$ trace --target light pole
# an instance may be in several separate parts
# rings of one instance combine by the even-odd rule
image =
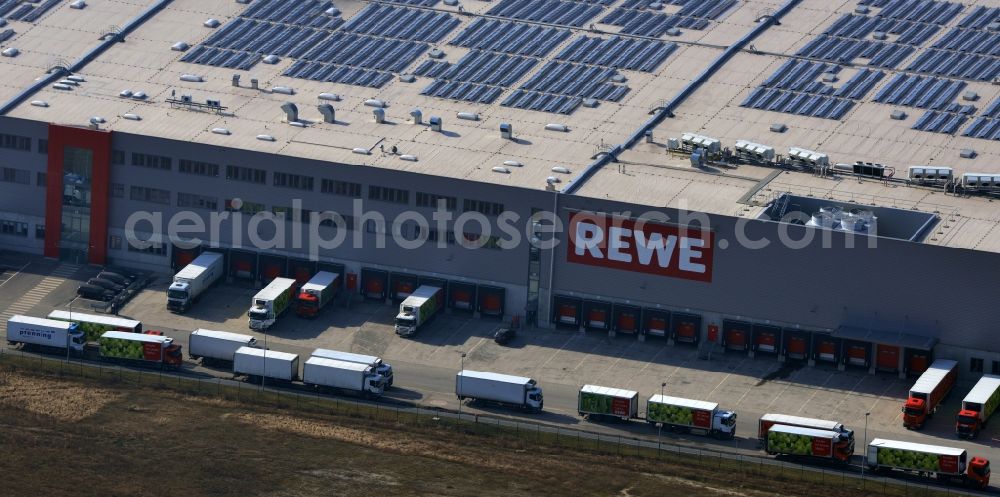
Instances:
[[[663,423],[660,422],[656,424],[658,429],[657,442],[658,450],[657,454],[659,457],[661,446],[661,436]],[[661,382],[661,396],[660,401],[663,402],[664,391],[665,385],[666,387],[666,382]],[[647,415],[648,417],[648,412]]]
[[[864,439],[864,444],[863,448],[864,454],[862,468],[861,473],[862,481],[864,478],[865,471],[867,464],[867,458],[868,454],[867,447],[867,433],[868,419],[871,413],[866,411],[865,416]]]

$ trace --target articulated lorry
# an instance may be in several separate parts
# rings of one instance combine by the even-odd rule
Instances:
[[[64,321],[77,323],[89,342],[97,342],[104,332],[109,331],[120,331],[136,333],[142,333],[143,329],[141,321],[112,316],[102,315],[95,315],[72,311],[54,310],[47,315],[48,319]]]
[[[444,293],[441,288],[422,285],[400,303],[399,311],[395,323],[395,334],[405,337],[410,337],[417,333],[418,329],[432,318],[442,309],[444,302]]]
[[[186,312],[202,295],[208,288],[220,280],[224,274],[224,259],[222,253],[206,252],[200,255],[174,275],[173,281],[167,291],[167,306],[168,310],[180,313]]]
[[[646,421],[651,424],[661,424],[676,430],[685,430],[691,432],[723,438],[734,438],[736,430],[737,413],[720,409],[718,403],[674,397],[656,394],[647,399],[646,412]]]
[[[296,282],[292,279],[279,277],[274,279],[269,285],[256,294],[253,298],[251,307],[248,312],[249,322],[249,328],[255,330],[266,330],[273,326],[278,318],[285,312],[291,303],[293,290]]]
[[[623,420],[634,419],[638,417],[638,392],[594,385],[585,385],[578,391],[578,411],[579,415],[589,419],[616,418]]]
[[[853,446],[849,451],[840,441],[840,433],[828,430],[822,430],[777,424],[768,430],[764,448],[769,455],[786,455],[835,460],[844,463],[849,461],[853,453]]]
[[[101,335],[98,341],[101,358],[109,361],[156,365],[160,367],[179,368],[183,362],[182,346],[173,343],[173,338],[159,335],[114,331],[107,331]]]
[[[953,388],[957,379],[957,362],[953,360],[938,359],[933,362],[921,375],[910,389],[908,398],[902,407],[904,428],[913,429],[919,429],[923,427],[927,419],[933,415],[942,401]]]
[[[460,402],[469,399],[513,407],[535,412],[540,412],[544,406],[542,389],[538,387],[536,381],[530,378],[487,372],[464,370],[456,374],[456,395]]]
[[[352,394],[369,398],[376,398],[382,395],[384,391],[384,378],[369,365],[323,358],[319,357],[310,357],[303,365],[303,383],[325,390],[329,389]]]
[[[23,348],[63,354],[70,352],[76,354],[82,354],[87,340],[77,323],[19,315],[15,315],[7,320],[7,340],[9,344]]]
[[[236,351],[242,347],[256,347],[256,339],[252,336],[221,331],[198,329],[190,333],[188,346],[190,359],[195,360],[202,359],[203,365],[220,365],[231,366],[233,362]]]
[[[956,434],[960,437],[973,439],[977,437],[982,428],[986,426],[987,421],[1000,403],[1000,376],[985,374],[977,383],[962,401],[962,406],[956,420]]]
[[[300,317],[312,318],[318,316],[321,310],[334,300],[340,285],[339,275],[335,273],[320,271],[301,287],[297,297],[296,314]]]
[[[294,381],[298,379],[299,356],[295,354],[249,347],[241,347],[234,353],[233,370],[234,374],[247,376],[251,383],[260,383],[264,378],[289,382]]]
[[[866,460],[869,467],[878,472],[895,470],[919,474],[950,482],[984,489],[989,486],[990,472],[989,460],[981,457],[969,458],[966,449],[936,446],[876,438],[868,445]]]
[[[773,425],[780,425],[793,426],[820,430],[837,432],[840,437],[840,442],[845,450],[853,453],[855,445],[854,431],[845,427],[842,423],[834,421],[771,413],[767,413],[760,418],[758,424],[758,440],[761,447],[765,445],[768,432]]]
[[[383,361],[380,357],[318,348],[313,351],[310,356],[369,365],[379,374],[383,377],[387,388],[392,386],[394,378],[393,369],[391,365]]]

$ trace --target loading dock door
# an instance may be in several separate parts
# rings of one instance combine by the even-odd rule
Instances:
[[[867,367],[868,365],[868,347],[862,344],[853,342],[847,344],[846,348],[847,364],[858,366]]]
[[[799,360],[807,358],[808,341],[805,337],[794,335],[789,337],[787,344],[787,356],[790,358]]]
[[[667,337],[670,329],[670,312],[659,309],[647,308],[642,312],[643,322],[643,330],[645,334],[654,336]]]
[[[612,316],[611,313],[611,305],[607,303],[598,301],[588,301],[583,301],[583,308],[585,319],[585,325],[588,329],[602,331],[606,331],[610,329]]]
[[[479,310],[482,316],[502,317],[504,314],[505,288],[481,285],[476,289],[479,296]]]
[[[257,268],[256,266],[257,258],[256,254],[244,251],[231,250],[229,253],[230,261],[230,275],[238,279],[257,280]]]
[[[190,263],[203,251],[201,246],[188,249],[183,249],[172,245],[173,270],[178,271]]]
[[[554,309],[553,320],[557,325],[574,326],[579,326],[582,308],[580,299],[572,297],[562,296],[554,296]]]
[[[361,292],[363,297],[367,299],[381,300],[385,300],[387,295],[387,289],[388,275],[387,271],[366,268],[362,268],[361,273]]]
[[[701,316],[690,314],[673,314],[672,326],[675,340],[679,342],[692,343],[697,343],[700,337],[701,321]]]
[[[879,369],[889,371],[897,371],[899,367],[899,360],[900,348],[897,346],[878,344],[876,348],[876,367]]]
[[[475,285],[469,283],[454,281],[450,281],[447,286],[449,294],[449,305],[454,309],[466,311],[474,311],[476,289]]]
[[[417,277],[414,275],[399,273],[391,273],[390,278],[391,295],[394,300],[403,300],[409,296],[416,288]]]
[[[723,325],[724,332],[723,335],[724,345],[727,350],[744,351],[747,349],[751,325],[747,322],[724,320]]]
[[[779,342],[781,335],[781,328],[763,325],[754,325],[752,329],[753,338],[752,343],[753,350],[760,352],[775,353],[779,352]]]
[[[638,332],[641,312],[638,307],[626,306],[616,304],[613,309],[614,320],[613,321],[613,328],[616,332],[632,334]]]
[[[930,363],[930,353],[926,351],[907,349],[909,356],[906,365],[907,369],[907,373],[919,375],[927,369]]]
[[[837,363],[839,359],[839,343],[834,339],[825,334],[821,336],[816,336],[815,341],[816,359],[822,361]]]

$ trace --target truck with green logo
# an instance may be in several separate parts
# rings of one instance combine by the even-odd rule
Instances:
[[[988,419],[995,412],[1000,401],[1000,376],[985,374],[982,377],[962,401],[962,407],[957,416],[956,425],[956,435],[962,438],[973,439],[977,437],[981,429],[985,427]]]
[[[182,346],[174,344],[173,338],[160,335],[114,331],[107,331],[102,334],[98,341],[101,359],[116,362],[129,362],[143,364],[151,364],[163,367],[179,368],[183,364]]]
[[[287,310],[291,302],[296,281],[292,279],[279,277],[272,280],[270,284],[255,295],[252,301],[252,305],[248,312],[250,329],[263,331],[268,329],[275,324],[276,320]]]
[[[120,331],[136,333],[142,333],[143,329],[141,321],[112,316],[87,314],[79,312],[71,311],[56,310],[48,313],[48,319],[78,323],[79,328],[84,334],[88,342],[97,342],[98,340],[105,331]]]
[[[989,487],[990,471],[990,464],[987,459],[980,457],[969,458],[966,450],[959,448],[944,447],[876,438],[872,440],[867,448],[866,462],[869,467],[878,472],[894,470],[907,472],[935,478],[940,481],[948,481],[983,489]]]
[[[395,321],[395,333],[403,337],[410,337],[417,333],[418,329],[436,315],[444,305],[444,293],[441,288],[432,286],[422,285],[400,303],[399,311]]]
[[[578,409],[579,415],[589,419],[616,418],[627,421],[638,417],[638,392],[594,385],[584,385],[578,393]]]
[[[772,455],[784,455],[835,460],[846,463],[850,458],[852,454],[846,450],[842,450],[839,444],[840,436],[838,432],[778,424],[771,427],[768,431],[765,443],[765,451]]]
[[[647,402],[646,411],[646,421],[651,424],[661,424],[675,430],[692,432],[697,434],[710,435],[719,438],[731,438],[735,436],[736,428],[737,413],[720,409],[718,403],[661,395],[657,394],[650,397]]]

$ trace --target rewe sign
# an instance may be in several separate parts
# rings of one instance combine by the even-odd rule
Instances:
[[[713,241],[713,232],[695,228],[674,226],[582,213],[571,215],[569,226],[568,261],[576,263],[706,282],[712,281]]]

